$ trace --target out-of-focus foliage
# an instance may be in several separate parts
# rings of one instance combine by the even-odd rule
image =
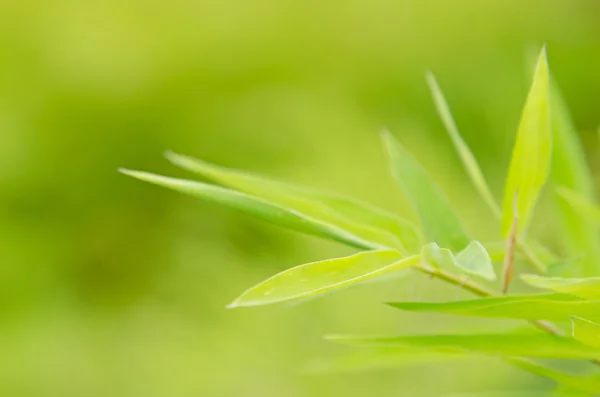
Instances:
[[[485,372],[495,374],[485,380],[460,363],[356,376],[298,374],[303,362],[333,348],[317,339],[324,332],[395,332],[400,327],[442,331],[453,323],[393,312],[375,302],[408,298],[459,294],[435,282],[393,282],[387,288],[365,285],[328,299],[311,301],[292,310],[278,309],[227,311],[224,306],[249,285],[296,264],[350,253],[339,246],[293,235],[208,204],[135,183],[115,173],[117,167],[137,167],[163,173],[177,173],[159,158],[167,148],[213,161],[359,197],[417,220],[386,174],[378,137],[381,125],[388,125],[433,175],[473,231],[497,240],[497,228],[491,228],[487,209],[478,202],[431,103],[422,73],[431,68],[440,80],[462,134],[478,160],[498,199],[529,80],[523,60],[528,49],[544,42],[552,49],[550,61],[584,143],[583,147],[595,171],[598,81],[596,76],[600,61],[600,10],[596,1],[340,1],[319,2],[210,0],[161,2],[141,1],[6,0],[0,7],[0,394],[19,396],[291,396],[366,395],[377,389],[382,396],[466,393],[487,382],[495,389],[525,389],[543,381],[486,361]],[[562,240],[551,202],[543,199],[535,214],[546,222],[529,232],[561,254],[574,249]]]

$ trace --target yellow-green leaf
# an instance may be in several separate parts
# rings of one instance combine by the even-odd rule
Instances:
[[[420,348],[434,352],[457,353],[470,352],[494,355],[565,359],[593,359],[600,358],[600,349],[593,348],[586,346],[571,338],[542,333],[532,334],[447,334],[385,337],[372,337],[337,335],[329,336],[328,339],[352,345],[363,346],[377,346],[407,348]]]
[[[450,249],[440,248],[437,243],[431,243],[424,246],[421,252],[422,260],[433,266],[447,270],[453,271],[457,270],[466,274],[478,276],[491,281],[496,279],[496,276],[491,259],[482,244],[477,241],[473,241],[464,249],[455,256]]]
[[[195,173],[199,174],[220,184],[267,200],[278,205],[295,210],[313,218],[336,226],[348,231],[363,239],[386,247],[399,249],[405,253],[417,253],[421,246],[421,238],[417,230],[411,223],[396,215],[366,203],[336,194],[276,181],[246,172],[215,165],[188,156],[184,156],[171,152],[166,152],[166,158],[174,164]]]
[[[574,295],[582,298],[594,300],[600,300],[600,277],[580,278],[543,277],[536,275],[522,275],[521,278],[533,287],[552,290],[561,293]]]
[[[380,251],[369,251],[342,258],[338,258],[305,264],[281,272],[242,293],[229,307],[258,306],[311,297],[386,275],[418,264],[419,256],[414,256],[403,258],[397,250],[382,250]]]
[[[466,143],[460,134],[446,100],[432,72],[427,72],[426,77],[438,113],[463,163],[468,174],[476,189],[495,216],[500,218],[501,211],[487,183],[479,165],[476,159]]]
[[[536,201],[549,173],[550,167],[552,140],[552,133],[550,123],[549,84],[549,73],[545,49],[543,49],[538,59],[532,83],[521,117],[508,174],[502,210],[502,234],[508,237],[514,217],[513,201],[516,194],[519,223],[519,233],[524,234],[530,221]]]
[[[600,324],[591,321],[580,317],[573,316],[572,319],[573,333],[573,337],[578,340],[585,345],[600,349]]]
[[[596,321],[600,321],[600,302],[584,300],[568,295],[552,293],[550,294],[516,295],[446,302],[397,302],[389,303],[390,306],[406,311],[421,312],[430,312],[492,318],[506,318],[535,320],[568,321],[574,315]]]
[[[585,152],[578,133],[570,115],[568,108],[555,80],[551,78],[551,117],[554,143],[553,148],[551,178],[555,185],[562,186],[573,192],[585,202],[593,203],[595,196],[595,189],[592,175],[586,161]],[[564,245],[567,253],[571,255],[577,255],[583,252],[587,253],[580,266],[571,266],[562,274],[573,276],[600,274],[600,244],[598,244],[598,229],[593,218],[589,218],[585,213],[580,211],[576,202],[569,202],[569,198],[562,196],[567,200],[559,202],[559,214],[565,233],[562,233],[561,241]]]
[[[387,130],[383,135],[383,141],[388,157],[392,174],[396,180],[402,187],[421,219],[422,225],[429,240],[454,251],[460,251],[466,247],[471,240],[464,226],[444,195],[421,166],[400,144]]]
[[[164,187],[198,198],[204,199],[239,211],[271,223],[297,231],[337,241],[361,249],[380,249],[385,247],[363,239],[345,230],[310,217],[294,210],[285,208],[265,200],[239,192],[204,183],[167,177],[144,172],[127,170],[119,170],[123,173],[138,179]]]

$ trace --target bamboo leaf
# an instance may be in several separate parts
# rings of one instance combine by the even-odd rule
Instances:
[[[388,157],[392,174],[412,203],[420,218],[426,234],[429,240],[454,251],[462,251],[471,241],[464,226],[444,195],[414,158],[405,150],[389,132],[383,132],[383,141]]]
[[[272,180],[246,172],[215,165],[188,156],[184,156],[168,151],[165,155],[168,160],[180,167],[203,176],[222,185],[265,199],[275,204],[295,210],[320,221],[328,223],[346,230],[363,239],[382,246],[399,249],[405,253],[417,253],[421,246],[421,238],[417,230],[411,223],[396,215],[366,203],[339,195],[314,189],[306,188]]]
[[[543,277],[535,275],[522,275],[521,278],[530,285],[537,288],[547,289],[566,294],[574,295],[582,298],[594,300],[600,300],[600,277],[580,278]]]
[[[343,229],[320,221],[293,210],[282,207],[265,200],[242,193],[216,186],[199,182],[172,178],[139,171],[121,170],[119,171],[134,178],[164,187],[198,198],[204,199],[239,211],[271,223],[304,233],[340,242],[361,249],[379,249],[385,247],[363,239]]]
[[[459,271],[466,274],[478,276],[491,281],[496,279],[496,276],[491,259],[482,244],[477,241],[472,241],[465,249],[461,251],[455,256],[449,249],[441,248],[435,243],[430,243],[423,247],[421,254],[422,259],[432,266],[452,271]]]
[[[554,184],[562,186],[572,192],[586,203],[593,204],[595,198],[593,177],[587,164],[585,153],[576,128],[564,99],[555,80],[551,78],[551,114],[554,145],[552,160],[551,178]],[[559,202],[559,213],[565,233],[562,233],[562,240],[568,253],[575,256],[585,251],[586,255],[582,262],[582,267],[569,267],[564,274],[578,275],[577,269],[583,275],[593,275],[599,273],[600,265],[600,247],[598,243],[598,232],[597,223],[578,207],[577,202],[571,202],[568,197],[563,196],[564,201]]]
[[[429,312],[492,318],[505,318],[535,320],[568,321],[574,315],[596,321],[600,321],[600,302],[584,300],[568,295],[552,293],[548,294],[516,295],[437,303],[429,302],[393,302],[388,305],[405,311],[418,312]]]
[[[518,191],[517,206],[520,220],[519,227],[519,233],[523,235],[530,221],[536,201],[549,173],[551,156],[552,136],[550,124],[549,95],[549,74],[545,47],[539,56],[532,84],[523,110],[509,169],[502,209],[502,235],[508,236],[514,218],[513,207],[513,199]]]
[[[594,202],[582,195],[572,190],[562,186],[558,186],[556,189],[557,194],[575,211],[582,217],[594,223],[596,227],[600,224],[600,208]],[[591,235],[596,236],[595,232]]]
[[[591,321],[580,317],[573,316],[572,319],[573,333],[573,337],[582,343],[588,346],[595,348],[600,348],[600,324]]]
[[[468,174],[476,189],[484,201],[496,217],[501,218],[501,211],[487,183],[479,165],[475,157],[462,137],[457,127],[449,107],[440,87],[439,86],[433,73],[427,72],[426,78],[438,113],[463,163]]]
[[[468,352],[492,355],[562,359],[595,359],[600,357],[600,350],[586,346],[571,338],[540,333],[536,334],[471,334],[427,335],[384,337],[370,337],[337,335],[329,336],[328,339],[347,344],[358,346],[374,346],[408,348],[421,348],[428,351],[451,353],[459,353]]]
[[[311,297],[362,282],[368,281],[418,264],[419,256],[412,256],[404,259],[398,251],[390,250],[368,251],[346,257],[332,259],[300,265],[277,274],[244,292],[232,303],[228,307],[258,306]]]

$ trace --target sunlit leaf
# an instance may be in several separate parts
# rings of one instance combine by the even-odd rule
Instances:
[[[204,183],[172,178],[139,171],[119,170],[124,174],[195,197],[219,204],[239,211],[271,223],[297,231],[333,240],[355,247],[363,249],[379,249],[384,247],[365,240],[343,229],[320,221],[293,210],[282,207],[262,199],[239,192]]]
[[[471,241],[461,221],[441,191],[434,183],[430,177],[420,165],[399,143],[387,130],[383,135],[383,140],[388,156],[392,174],[397,181],[402,187],[419,215],[426,234],[429,240],[437,243],[441,246],[457,252],[465,248]]]
[[[551,178],[554,184],[561,186],[573,192],[587,202],[593,203],[595,195],[593,178],[586,162],[586,156],[579,135],[571,117],[567,106],[555,80],[551,78],[551,117],[554,143],[553,148]],[[587,253],[582,263],[583,267],[575,269],[571,266],[562,274],[578,275],[577,269],[583,270],[582,275],[592,275],[600,273],[600,244],[598,244],[598,230],[593,219],[578,210],[576,203],[569,203],[568,200],[559,202],[559,213],[564,231],[561,235],[561,241],[570,255],[577,255],[583,252]]]
[[[578,340],[582,343],[591,347],[600,349],[600,324],[596,323],[580,317],[572,316],[573,333],[573,337]]]
[[[210,179],[220,184],[260,197],[280,206],[295,210],[313,218],[342,228],[367,241],[391,248],[397,248],[406,253],[417,253],[421,246],[421,238],[413,225],[400,217],[372,205],[339,195],[331,193],[271,180],[257,175],[212,164],[191,157],[179,155],[172,152],[166,152],[166,158],[176,165]]]
[[[501,215],[501,211],[487,183],[476,159],[464,140],[460,134],[445,98],[433,74],[429,72],[426,75],[427,81],[433,97],[436,108],[441,119],[461,159],[470,178],[481,197],[498,219]]]
[[[536,334],[450,334],[385,337],[374,337],[335,335],[327,338],[343,343],[360,346],[374,346],[420,348],[432,351],[450,353],[473,352],[492,355],[514,356],[565,359],[593,359],[600,358],[600,350],[586,346],[571,338],[552,335],[541,333]]]
[[[530,90],[522,113],[508,174],[502,210],[502,235],[508,236],[514,217],[513,202],[516,192],[520,235],[524,233],[530,221],[536,201],[549,173],[551,156],[552,134],[550,123],[549,94],[549,74],[545,49],[543,49],[539,57]]]
[[[435,243],[430,243],[423,247],[421,254],[423,260],[435,267],[453,271],[459,270],[459,271],[484,278],[488,280],[495,280],[496,278],[492,262],[485,248],[477,241],[472,241],[466,248],[455,255],[449,249],[441,248]]]
[[[565,187],[560,186],[556,188],[557,193],[581,216],[588,220],[593,221],[596,225],[600,225],[600,208],[588,198],[576,192]],[[596,232],[591,235],[596,235]]]
[[[545,277],[534,275],[522,275],[521,278],[530,285],[538,288],[547,289],[562,293],[574,295],[583,298],[595,300],[600,300],[600,277],[580,278]]]
[[[507,318],[535,320],[568,321],[571,316],[575,315],[596,321],[600,320],[600,302],[588,301],[569,295],[550,293],[551,294],[517,295],[435,303],[431,302],[398,302],[388,303],[394,307],[406,311],[443,313],[459,315],[495,318]]]
[[[342,258],[338,258],[305,264],[281,272],[242,293],[229,307],[258,306],[311,297],[386,275],[418,264],[419,256],[413,256],[403,259],[398,251],[390,250],[383,251],[369,251]]]

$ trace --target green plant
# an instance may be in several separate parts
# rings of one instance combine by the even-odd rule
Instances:
[[[384,337],[328,336],[331,340],[368,348],[368,354],[360,360],[384,361],[394,358],[422,360],[424,351],[433,353],[432,360],[444,355],[453,358],[477,355],[494,355],[521,369],[554,380],[560,395],[600,395],[600,372],[582,375],[563,372],[531,359],[584,360],[600,365],[600,296],[599,257],[595,254],[600,210],[594,205],[592,183],[576,133],[556,86],[550,75],[544,49],[538,58],[532,83],[522,114],[508,174],[502,206],[497,204],[475,158],[461,137],[442,93],[432,74],[426,75],[436,107],[471,180],[496,219],[505,243],[482,244],[470,235],[442,192],[414,158],[387,132],[383,132],[383,141],[393,175],[411,202],[421,221],[421,229],[393,214],[365,203],[338,195],[274,181],[169,152],[165,157],[173,163],[227,187],[127,170],[121,172],[136,178],[233,208],[269,222],[352,246],[361,251],[355,255],[306,264],[286,270],[243,292],[229,307],[259,306],[315,296],[410,268],[463,288],[475,295],[474,299],[437,303],[415,302],[392,302],[390,306],[405,311],[447,313],[459,315],[527,320],[541,331],[474,334],[416,335]],[[568,254],[575,256],[583,252],[587,256],[559,259],[526,234],[536,202],[549,176],[561,199],[560,211]],[[515,295],[507,294],[516,268],[526,264],[538,274],[520,274],[524,282],[546,292]],[[503,260],[502,276],[498,278],[494,263]]]

